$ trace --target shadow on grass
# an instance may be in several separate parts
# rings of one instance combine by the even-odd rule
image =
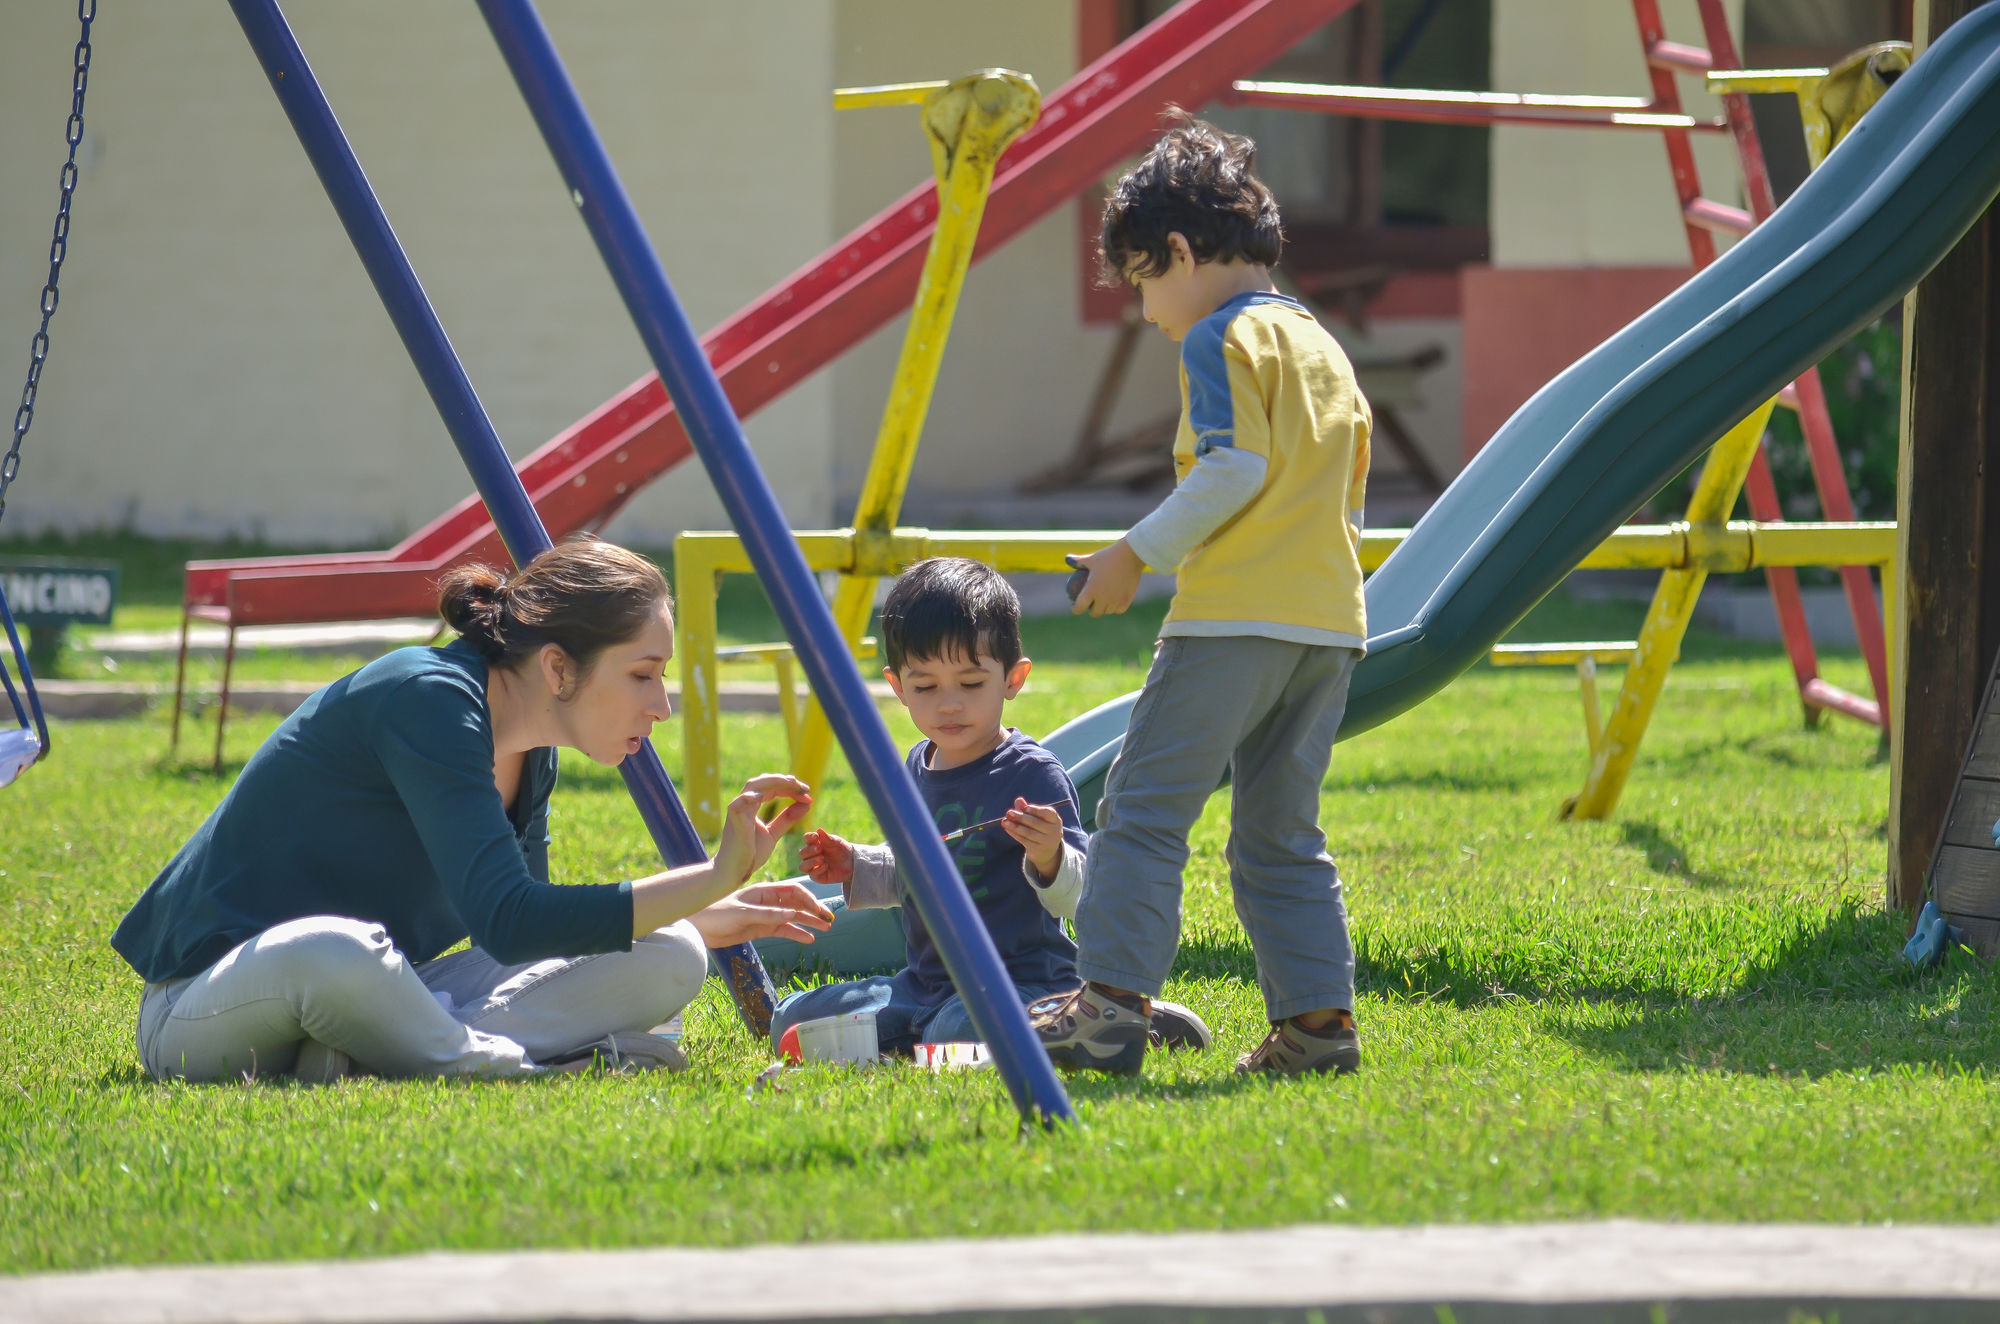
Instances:
[[[1655,874],[1704,886],[1723,886],[1730,880],[1711,872],[1694,870],[1690,867],[1685,850],[1662,832],[1655,823],[1624,820],[1619,824],[1624,843],[1645,853],[1648,866]]]
[[[1325,791],[1360,795],[1371,789],[1382,791],[1411,789],[1432,791],[1477,793],[1516,792],[1544,783],[1544,777],[1505,770],[1497,766],[1480,769],[1437,768],[1369,774],[1342,773],[1336,753],[1334,772],[1323,785]]]
[[[1544,944],[1509,950],[1475,949],[1455,941],[1413,950],[1365,933],[1356,936],[1358,991],[1396,1001],[1437,1003],[1468,1010],[1519,1000],[1547,1005],[1544,1029],[1617,1066],[1635,1071],[1698,1070],[1811,1076],[1903,1066],[1985,1073],[2000,1067],[2000,969],[1960,954],[1937,973],[1914,975],[1901,962],[1904,918],[1856,903],[1840,907],[1746,964],[1717,995],[1691,995],[1645,974],[1624,975],[1604,965],[1596,975],[1549,966]],[[1248,939],[1234,926],[1218,925],[1191,930],[1182,943],[1174,973],[1184,976],[1255,982],[1255,960]]]

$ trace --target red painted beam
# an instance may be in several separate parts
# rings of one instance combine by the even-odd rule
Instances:
[[[1233,78],[1260,68],[1359,0],[1187,0],[1082,71],[1046,102],[1039,122],[1002,158],[985,214],[976,256],[990,252],[1149,141],[1169,103],[1197,107],[1221,96]],[[901,312],[912,299],[937,213],[935,187],[926,180],[706,337],[704,345],[736,410],[747,417]],[[385,554],[267,560],[254,567],[212,561],[190,567],[188,601],[250,612],[266,623],[402,614],[416,598],[409,585],[457,560],[498,547],[482,504],[470,497]],[[530,456],[518,468],[550,531],[558,536],[609,517],[639,487],[687,457],[690,446],[656,378],[648,376]]]

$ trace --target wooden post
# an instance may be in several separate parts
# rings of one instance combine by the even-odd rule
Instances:
[[[1888,869],[1888,903],[1912,913],[1922,904],[1925,876],[1977,716],[1976,708],[2000,644],[2000,225],[1992,208],[1905,301],[1902,422],[1898,488],[1900,619],[1895,631]],[[1917,0],[1915,26],[1919,47],[1984,0]]]

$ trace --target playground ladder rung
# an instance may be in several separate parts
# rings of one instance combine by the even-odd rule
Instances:
[[[1646,51],[1647,63],[1653,68],[1689,74],[1705,74],[1713,68],[1711,52],[1703,48],[1665,40],[1656,40],[1648,45]]]
[[[1747,211],[1703,197],[1697,197],[1688,203],[1683,210],[1688,223],[1709,231],[1740,236],[1747,235],[1755,225],[1754,217]]]

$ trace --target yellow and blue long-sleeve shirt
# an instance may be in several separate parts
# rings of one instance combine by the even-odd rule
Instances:
[[[1299,302],[1276,292],[1254,292],[1231,299],[1192,327],[1183,342],[1180,379],[1183,409],[1174,450],[1177,488],[1159,508],[1131,530],[1127,541],[1150,567],[1178,572],[1177,590],[1162,635],[1256,635],[1313,644],[1362,648],[1367,634],[1359,550],[1371,427],[1370,410],[1342,348]]]

